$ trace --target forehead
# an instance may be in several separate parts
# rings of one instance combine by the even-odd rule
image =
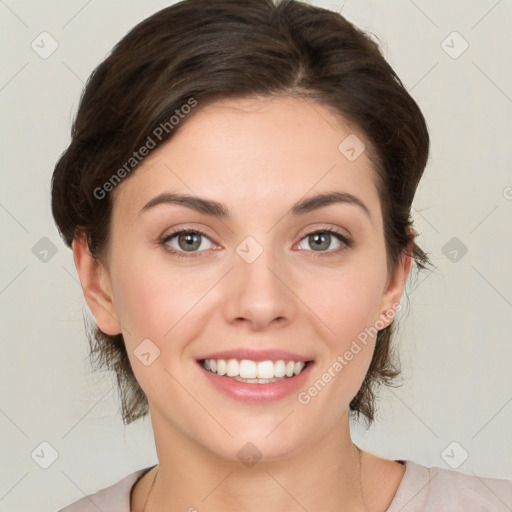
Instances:
[[[144,202],[163,190],[178,191],[231,203],[234,207],[264,207],[270,203],[281,205],[294,202],[301,197],[315,192],[336,189],[362,196],[370,203],[378,199],[374,183],[375,175],[368,145],[359,129],[332,110],[309,99],[285,97],[270,98],[222,99],[202,105],[200,101],[192,114],[185,118],[172,138],[149,154],[133,175],[114,191],[115,202],[122,202],[128,208],[142,208]],[[354,159],[353,149],[361,154]]]

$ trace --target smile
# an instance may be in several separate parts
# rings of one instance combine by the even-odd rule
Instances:
[[[232,399],[251,404],[267,404],[281,400],[294,395],[305,386],[315,364],[313,360],[299,361],[288,359],[267,359],[256,361],[252,359],[218,358],[209,358],[197,360],[197,366],[209,387]]]
[[[302,372],[308,362],[301,361],[270,360],[260,361],[255,361],[247,359],[238,360],[236,359],[206,359],[201,361],[202,366],[207,370],[220,376],[230,377],[239,382],[265,384],[278,381],[298,375]]]

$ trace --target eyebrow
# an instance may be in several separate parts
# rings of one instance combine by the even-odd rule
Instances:
[[[139,213],[139,215],[156,206],[162,204],[177,204],[201,213],[224,219],[231,218],[231,214],[226,206],[216,201],[202,198],[195,196],[164,192],[155,197],[146,203]],[[364,211],[372,223],[372,217],[369,208],[357,197],[349,193],[336,191],[332,191],[316,195],[296,202],[285,215],[299,216],[304,215],[314,210],[333,204],[339,203],[357,206]]]

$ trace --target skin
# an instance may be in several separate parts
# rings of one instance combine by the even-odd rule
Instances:
[[[205,380],[195,360],[211,351],[241,347],[278,348],[309,356],[316,361],[305,390],[343,354],[360,333],[382,319],[381,329],[393,320],[388,315],[400,300],[412,260],[404,254],[395,272],[388,276],[380,200],[375,185],[374,167],[367,150],[351,162],[337,148],[350,133],[364,141],[364,134],[326,108],[308,100],[281,97],[270,99],[221,100],[198,108],[184,120],[171,140],[149,155],[140,168],[112,192],[114,203],[107,257],[103,264],[92,260],[83,237],[74,239],[73,255],[88,305],[99,327],[107,334],[123,334],[135,375],[148,398],[159,463],[157,477],[145,510],[247,511],[362,510],[383,511],[389,506],[403,477],[405,466],[363,451],[361,472],[364,504],[360,494],[357,452],[350,436],[348,405],[359,389],[370,364],[376,338],[369,338],[367,345],[306,406],[298,402],[296,393],[270,404],[246,404],[223,395]],[[178,205],[162,204],[139,213],[149,200],[165,191],[188,194],[222,202],[233,216],[222,220]],[[296,217],[285,214],[297,200],[331,190],[348,192],[358,197],[370,210],[371,219],[356,205],[335,203]],[[202,229],[207,235],[194,257],[180,258],[168,252],[160,241],[177,228]],[[325,256],[343,245],[334,236],[317,252],[309,235],[330,227],[352,237],[353,245],[331,256]],[[153,469],[135,486],[131,506],[133,512],[141,512],[157,469]],[[261,256],[248,264],[235,250],[250,235],[264,248]],[[133,352],[148,337],[161,353],[149,366],[142,365]],[[263,455],[250,469],[241,463],[236,454],[250,440]],[[175,238],[166,245],[189,255]]]

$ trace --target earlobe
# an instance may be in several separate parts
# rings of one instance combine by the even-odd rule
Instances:
[[[85,235],[81,234],[73,240],[72,246],[74,262],[78,273],[84,296],[98,326],[105,334],[114,335],[121,333],[121,328],[114,308],[113,299],[109,276],[107,271],[102,264],[93,258],[90,252]]]

